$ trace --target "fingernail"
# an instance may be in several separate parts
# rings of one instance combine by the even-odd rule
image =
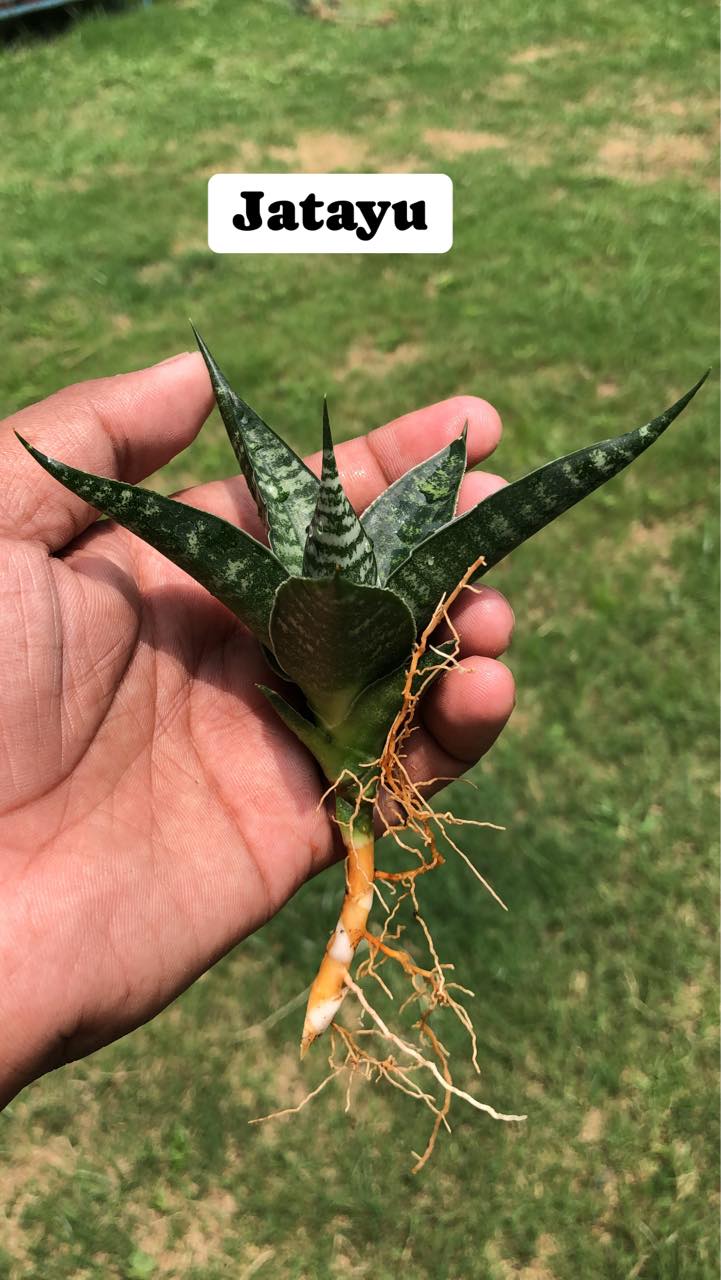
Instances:
[[[159,362],[153,367],[161,367],[183,359],[191,353],[186,350]]]

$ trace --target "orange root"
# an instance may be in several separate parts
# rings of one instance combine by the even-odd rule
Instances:
[[[346,994],[345,979],[349,972],[359,942],[364,935],[373,898],[374,866],[374,839],[370,815],[364,814],[352,819],[347,826],[341,825],[345,845],[348,851],[345,864],[346,890],[338,922],[331,936],[309,995],[299,1054],[303,1057],[314,1040],[325,1031],[332,1022]]]

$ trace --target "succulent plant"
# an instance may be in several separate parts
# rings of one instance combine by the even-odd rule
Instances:
[[[268,546],[222,519],[142,488],[87,473],[46,456],[22,440],[35,459],[63,485],[152,545],[218,597],[258,637],[272,670],[286,682],[285,695],[266,687],[263,691],[279,717],[312,753],[335,790],[335,813],[347,848],[346,897],[309,1000],[302,1050],[331,1023],[341,1002],[358,941],[365,933],[373,895],[373,814],[379,777],[377,767],[391,728],[408,693],[408,675],[415,651],[414,677],[430,679],[450,649],[416,648],[440,607],[474,567],[476,580],[515,548],[626,467],[664,432],[697,392],[704,378],[662,414],[634,431],[591,445],[550,463],[496,492],[462,516],[455,515],[458,491],[466,466],[466,432],[399,479],[358,516],[346,497],[337,471],[327,405],[323,405],[323,461],[320,481],[288,445],[231,388],[202,339],[196,335],[235,455],[267,529]]]

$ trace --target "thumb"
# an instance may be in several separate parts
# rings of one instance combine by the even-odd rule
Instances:
[[[44,542],[51,550],[59,550],[97,518],[90,507],[42,470],[18,441],[15,432],[52,457],[94,473],[134,483],[145,478],[193,442],[213,403],[209,379],[200,354],[184,353],[152,367],[129,373],[76,384],[24,409],[0,423],[0,532],[13,537]]]

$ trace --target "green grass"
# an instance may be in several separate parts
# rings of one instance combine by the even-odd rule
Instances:
[[[492,575],[514,604],[518,631],[509,657],[520,699],[511,727],[475,776],[478,793],[457,785],[448,797],[457,812],[505,823],[506,833],[465,833],[466,847],[511,907],[504,915],[454,860],[427,887],[424,902],[440,948],[475,990],[484,1098],[529,1117],[512,1129],[459,1111],[424,1175],[410,1177],[410,1148],[422,1149],[428,1124],[402,1095],[359,1088],[350,1117],[334,1087],[293,1120],[251,1129],[247,1120],[304,1093],[296,1051],[302,1008],[257,1035],[243,1034],[308,983],[339,899],[339,869],[308,885],[274,923],[240,947],[146,1029],[25,1091],[0,1122],[1,1276],[31,1280],[123,1277],[335,1277],[563,1280],[706,1280],[717,1275],[716,950],[716,374],[692,408],[639,465],[516,554]],[[387,0],[385,25],[360,25],[344,2],[338,24],[302,17],[284,0],[156,2],[149,10],[84,18],[52,42],[20,41],[2,51],[0,411],[10,411],[70,381],[153,362],[188,346],[191,314],[242,393],[303,448],[317,447],[320,397],[327,390],[340,437],[459,391],[483,394],[499,406],[507,431],[493,466],[512,478],[553,455],[645,421],[694,380],[716,353],[715,15],[677,0],[644,5]],[[213,171],[335,166],[340,149],[354,168],[409,166],[452,174],[456,189],[455,247],[446,257],[215,258],[205,247],[205,182]],[[167,488],[229,471],[232,455],[216,420],[162,478]],[[464,1042],[448,1027],[448,1039],[459,1061]]]

